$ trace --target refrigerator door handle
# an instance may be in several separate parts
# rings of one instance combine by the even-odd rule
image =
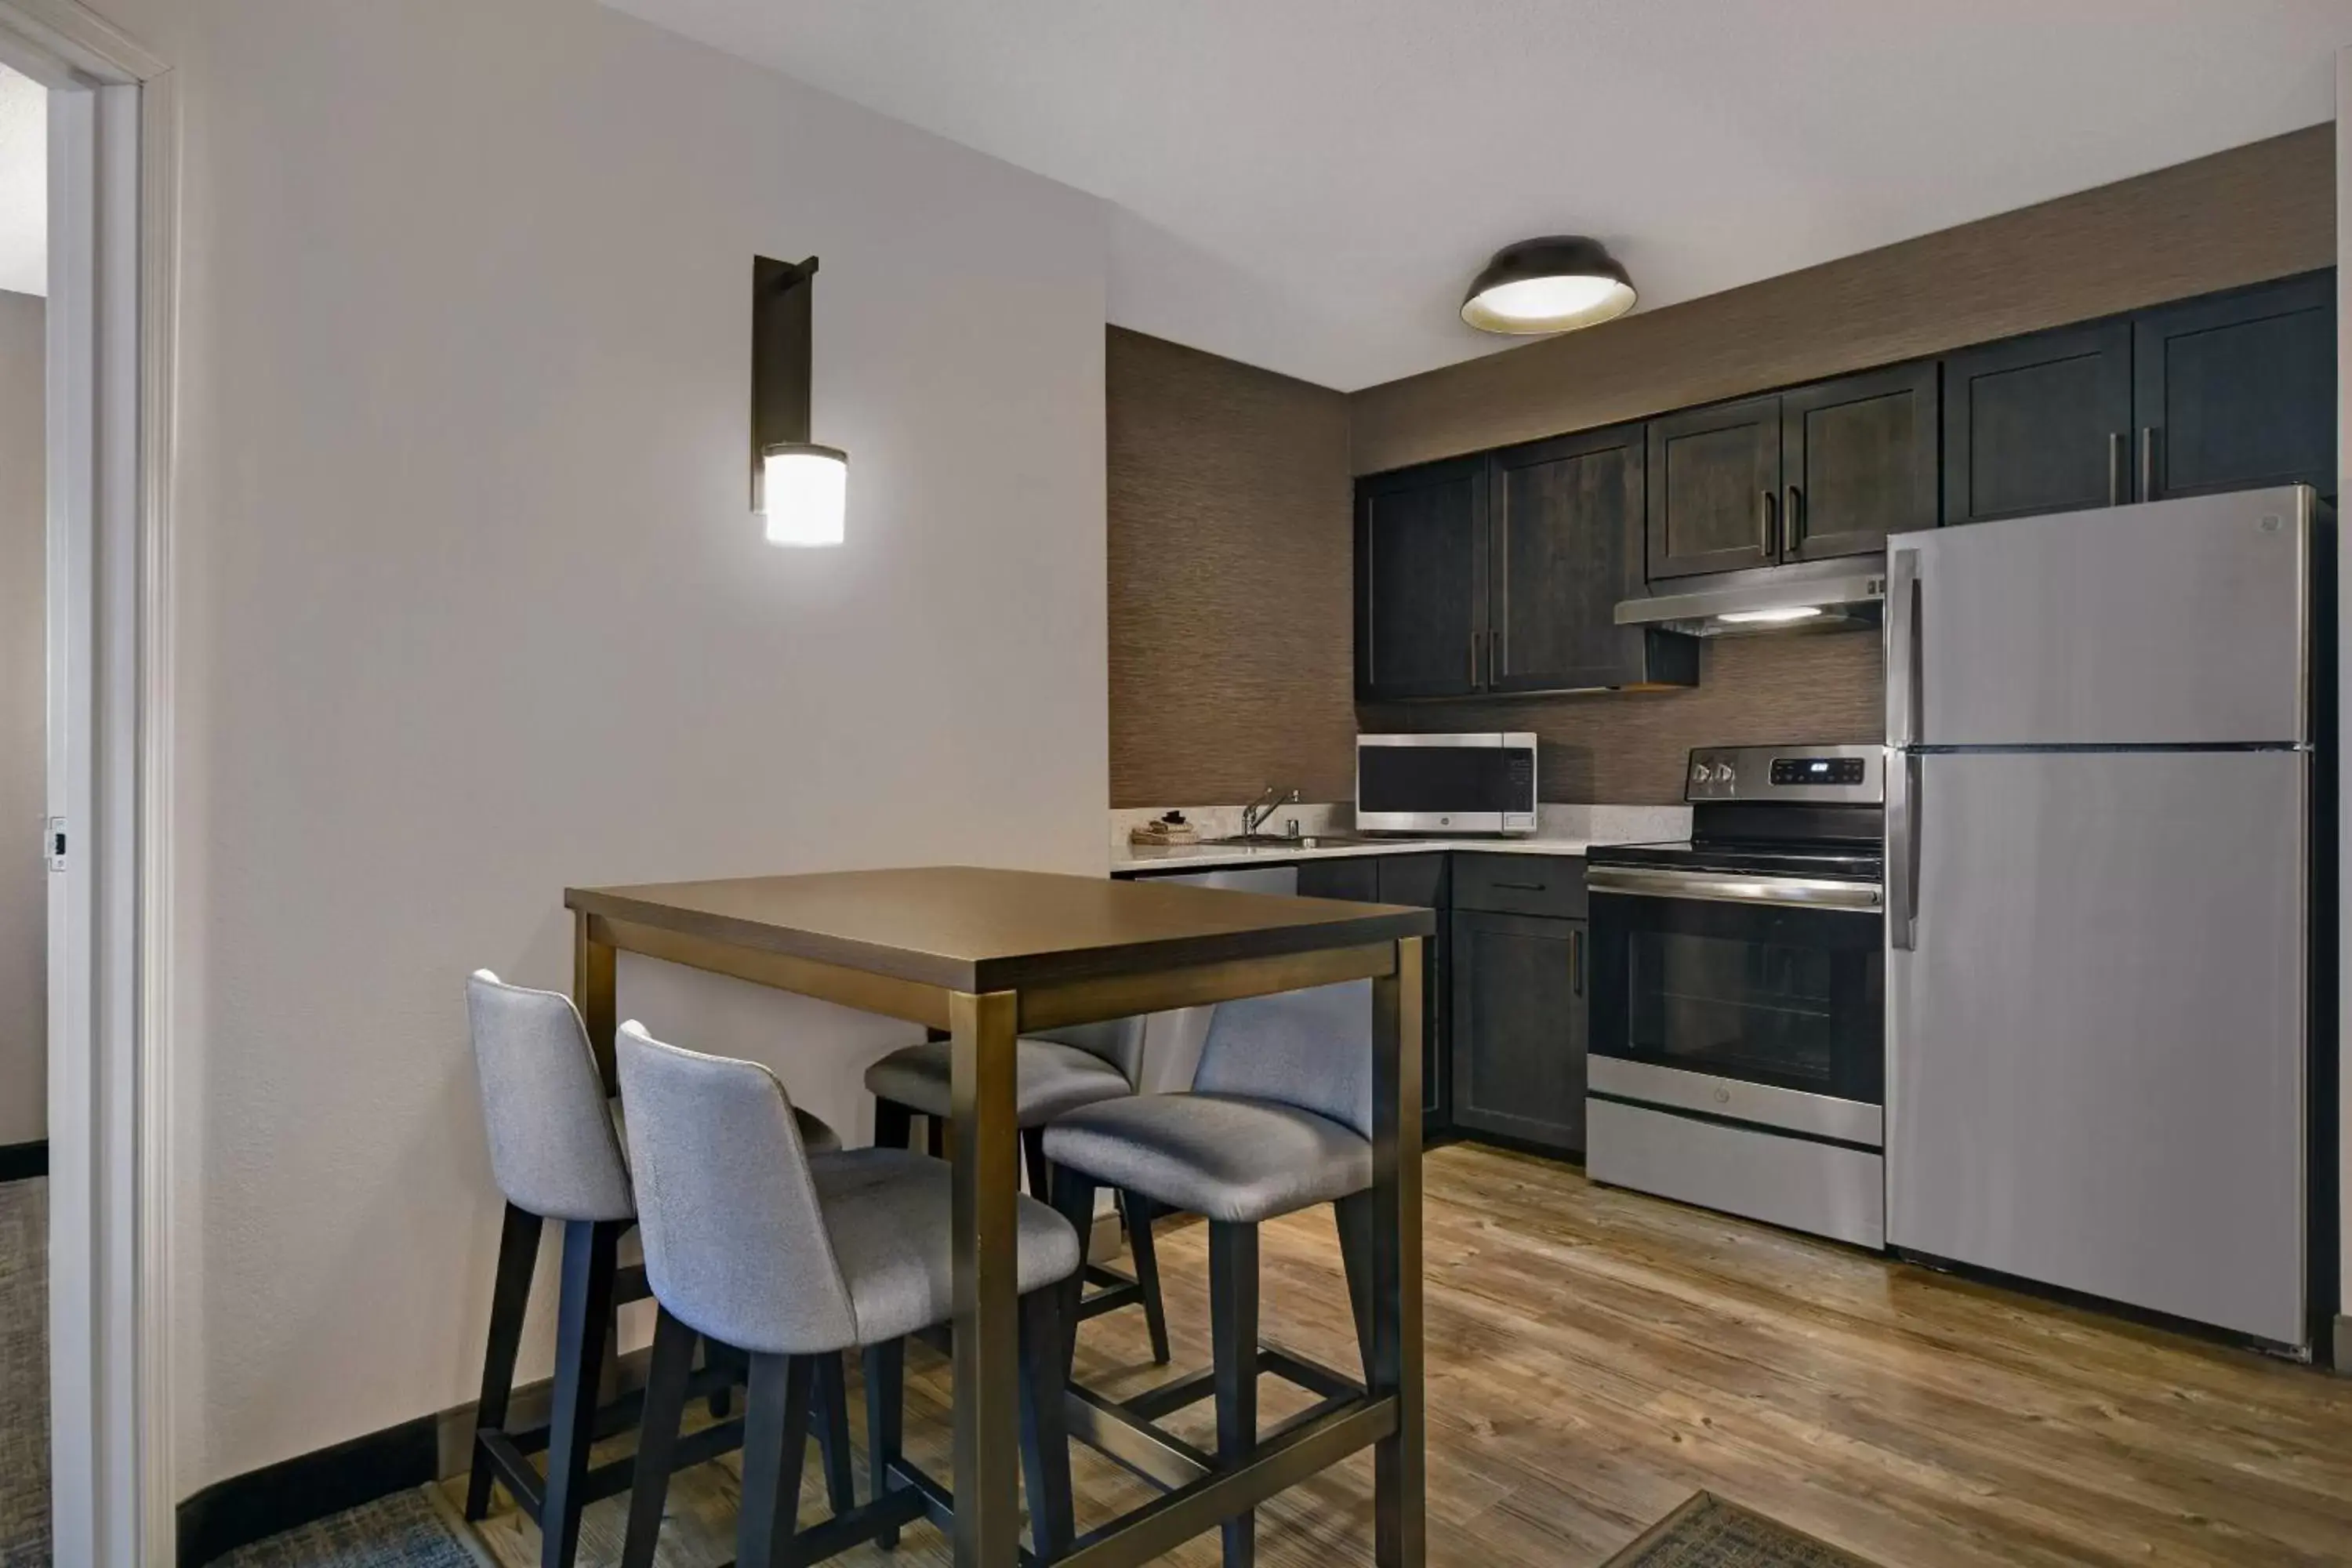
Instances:
[[[1916,550],[1896,550],[1890,554],[1886,622],[1887,744],[1900,749],[1918,743],[1920,603],[1918,557]]]
[[[1885,777],[1885,813],[1887,940],[1892,951],[1914,952],[1918,886],[1920,756],[1912,752],[1892,751]]]

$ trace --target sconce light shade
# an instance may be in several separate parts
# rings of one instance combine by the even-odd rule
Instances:
[[[793,546],[841,545],[845,536],[846,453],[838,448],[810,443],[772,443],[763,449],[761,492],[767,540],[773,544]]]

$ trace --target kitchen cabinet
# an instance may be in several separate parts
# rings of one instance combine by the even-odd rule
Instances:
[[[2336,491],[2335,279],[2324,272],[2141,312],[2132,321],[2135,497],[2146,500],[2301,482],[2333,499]]]
[[[1613,607],[1643,591],[1644,428],[1634,426],[1598,430],[1360,480],[1357,503],[1357,682],[1362,700],[1696,684],[1698,658],[1693,639],[1654,628],[1618,626]]]
[[[1586,921],[1455,909],[1450,919],[1453,1078],[1452,1119],[1456,1129],[1517,1141],[1552,1152],[1581,1156],[1585,1142],[1585,1097],[1589,1037],[1586,967],[1589,949]]]
[[[1590,689],[1633,685],[1696,683],[1696,648],[1687,640],[1649,628],[1621,626],[1613,621],[1616,603],[1643,594],[1645,427],[1637,425],[1585,432],[1497,452],[1491,479],[1486,687],[1498,692]],[[1676,679],[1676,656],[1691,663],[1687,679]]]
[[[1299,895],[1424,908],[1442,912],[1438,931],[1424,948],[1423,1022],[1424,1135],[1441,1131],[1447,1124],[1448,1078],[1445,1045],[1446,935],[1442,913],[1446,907],[1448,856],[1441,852],[1304,860],[1297,867]]]
[[[1881,550],[1888,531],[1935,525],[1937,518],[1937,366],[1922,361],[1836,378],[1774,395],[1688,411],[1651,422],[1646,575],[1653,580],[1866,553]]]
[[[1783,485],[1779,560],[1792,563],[1881,552],[1888,532],[1935,526],[1938,519],[1938,370],[1935,362],[1920,362],[1840,378],[1784,393],[1780,398]]]
[[[1369,856],[1303,860],[1297,866],[1298,896],[1364,902],[1380,902],[1379,872],[1380,858]]]
[[[1689,410],[1651,421],[1648,430],[1649,491],[1646,512],[1647,577],[1651,580],[1768,565],[1777,559],[1777,508],[1781,481],[1781,415],[1779,396],[1765,396]]]
[[[2132,342],[2128,322],[2120,319],[2042,332],[1957,353],[1944,360],[1943,522],[1947,525],[2116,504],[2131,499],[2127,448],[2132,409]]]
[[[1478,689],[1486,622],[1484,602],[1489,465],[1484,455],[1432,464],[1359,481],[1356,504],[1356,679],[1360,697],[1374,700],[1469,695]]]

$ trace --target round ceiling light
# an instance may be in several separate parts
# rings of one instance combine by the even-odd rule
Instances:
[[[1599,241],[1581,236],[1551,236],[1517,242],[1498,251],[1474,280],[1461,308],[1462,320],[1476,329],[1497,333],[1529,335],[1560,332],[1608,321],[1630,310],[1637,298],[1627,273]]]

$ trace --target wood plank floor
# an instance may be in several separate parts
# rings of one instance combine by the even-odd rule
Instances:
[[[2352,1382],[1591,1184],[1571,1167],[1458,1145],[1428,1156],[1426,1215],[1431,1563],[1557,1568],[1599,1562],[1702,1487],[1895,1568],[2098,1563],[2352,1563]],[[1269,1226],[1263,1241],[1265,1337],[1339,1366],[1356,1364],[1328,1208]],[[1260,1510],[1260,1555],[1269,1568],[1370,1560],[1370,1458],[1362,1458]],[[678,1478],[664,1539],[663,1568],[703,1568],[730,1560],[737,1480],[731,1458]],[[1168,1228],[1160,1243],[1179,1370],[1206,1365],[1205,1227]],[[1080,1376],[1124,1395],[1168,1375],[1148,1364],[1140,1315],[1129,1310],[1088,1323],[1081,1336]],[[948,1476],[946,1367],[919,1347],[909,1352],[908,1449],[937,1475]],[[1081,1528],[1150,1494],[1083,1447],[1076,1458]],[[511,1568],[535,1563],[536,1531],[509,1511],[484,1524],[485,1542]],[[942,1537],[918,1525],[893,1555],[866,1549],[838,1560],[857,1564],[947,1563]],[[591,1510],[581,1563],[617,1562],[623,1500]],[[1218,1561],[1213,1532],[1169,1559],[1202,1566]],[[1305,1404],[1266,1380],[1268,1423]],[[1204,1442],[1213,1431],[1205,1405],[1177,1425]],[[803,1521],[823,1517],[813,1451]]]

